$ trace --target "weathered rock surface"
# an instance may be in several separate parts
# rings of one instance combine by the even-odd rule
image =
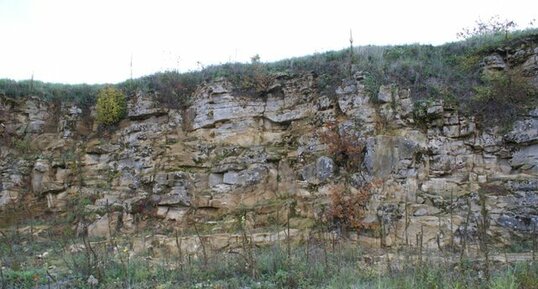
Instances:
[[[325,182],[332,177],[335,169],[335,165],[332,159],[323,155],[322,157],[318,158],[315,162],[304,167],[301,173],[302,179],[312,184],[319,184]]]
[[[293,203],[293,223],[298,234],[324,218],[323,209],[330,205],[334,185],[343,185],[351,195],[365,189],[371,192],[364,221],[371,228],[383,228],[386,245],[401,243],[424,230],[424,245],[433,247],[448,244],[452,235],[460,239],[465,225],[475,226],[479,211],[477,193],[486,191],[492,225],[490,233],[502,243],[510,242],[509,236],[527,233],[538,219],[538,109],[519,119],[508,134],[500,135],[495,127],[480,131],[474,118],[462,116],[441,102],[433,102],[425,109],[426,127],[417,126],[409,90],[395,85],[381,86],[374,101],[366,93],[360,72],[339,87],[334,98],[319,94],[315,84],[315,76],[310,74],[279,79],[263,98],[239,95],[225,79],[218,79],[199,87],[186,110],[163,109],[152,96],[140,93],[129,99],[128,116],[115,130],[105,133],[92,123],[94,111],[85,112],[67,102],[58,107],[33,97],[16,100],[0,97],[0,120],[3,137],[0,147],[0,209],[21,202],[30,195],[47,204],[53,212],[66,210],[67,200],[75,196],[84,203],[89,223],[78,225],[91,235],[105,237],[118,232],[129,232],[142,223],[134,220],[153,219],[161,226],[184,227],[194,220],[203,223],[219,241],[214,245],[224,247],[237,243],[230,234],[224,234],[239,212],[248,212],[248,224],[257,229],[282,224]],[[339,142],[321,137],[329,130],[365,145],[357,158],[332,148]],[[484,59],[484,69],[504,69],[505,62],[499,55]],[[278,239],[281,235],[259,233],[255,242],[262,243]],[[471,224],[465,224],[468,200],[472,207]],[[356,167],[345,166],[350,157],[361,161]],[[525,60],[524,68],[534,74],[533,64]],[[378,232],[373,229],[360,238],[370,238]],[[475,237],[472,230],[468,230],[469,238]]]

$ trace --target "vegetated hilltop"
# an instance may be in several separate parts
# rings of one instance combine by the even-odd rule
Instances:
[[[92,281],[90,275],[110,286],[117,279],[110,268],[118,269],[129,283],[129,264],[123,264],[131,257],[149,253],[150,258],[176,256],[179,269],[189,260],[201,260],[207,269],[212,251],[238,252],[243,261],[237,272],[246,272],[255,280],[262,268],[255,260],[255,246],[282,243],[325,244],[342,238],[370,247],[398,248],[408,246],[443,251],[456,251],[463,256],[476,249],[488,258],[488,248],[530,250],[538,218],[538,112],[536,108],[536,86],[538,82],[538,34],[535,29],[508,35],[480,37],[440,46],[411,45],[388,47],[361,47],[272,63],[226,64],[184,74],[165,72],[110,86],[70,86],[29,81],[17,82],[2,80],[0,88],[0,224],[23,241],[3,243],[0,262],[23,265],[28,263],[22,243],[36,239],[63,240],[59,249],[48,257],[66,261],[71,272],[57,268],[57,276],[75,275],[73,280]],[[192,277],[183,271],[176,276],[205,281],[203,275]],[[95,244],[108,244],[114,248],[98,250]],[[123,235],[129,240],[125,248],[118,245]],[[286,262],[294,262],[288,246]],[[326,257],[324,272],[332,272]],[[314,248],[328,255],[324,245]],[[29,234],[21,238],[19,227]]]
[[[423,99],[437,100],[441,99],[456,105],[462,110],[470,114],[483,114],[483,103],[494,102],[485,109],[495,109],[490,106],[515,107],[521,101],[533,101],[532,92],[527,99],[512,103],[513,99],[505,100],[489,95],[484,95],[484,89],[495,86],[494,82],[503,82],[507,77],[516,78],[517,85],[521,82],[519,78],[531,76],[533,67],[531,63],[524,64],[521,71],[513,72],[510,68],[522,65],[527,56],[520,48],[535,42],[538,37],[538,29],[530,29],[522,31],[511,32],[508,36],[503,33],[471,37],[466,40],[437,46],[416,44],[392,46],[363,46],[322,53],[270,63],[262,63],[254,56],[251,64],[231,63],[210,66],[198,71],[180,73],[173,71],[162,72],[112,85],[123,91],[129,97],[138,91],[155,92],[155,98],[167,107],[174,108],[185,107],[190,101],[197,87],[204,83],[220,77],[226,78],[234,85],[234,89],[253,96],[260,96],[266,93],[275,78],[284,75],[298,75],[312,72],[316,78],[316,87],[326,95],[334,96],[337,87],[347,79],[351,79],[354,72],[363,71],[366,88],[371,97],[375,98],[380,85],[394,84],[411,90],[411,96],[414,100]],[[72,101],[81,107],[88,107],[95,104],[97,91],[105,85],[70,85],[47,83],[32,80],[18,81],[4,79],[0,81],[0,94],[10,97],[19,97],[33,95],[52,101]],[[500,75],[488,77],[481,74],[483,67],[499,65],[495,68],[505,72]]]

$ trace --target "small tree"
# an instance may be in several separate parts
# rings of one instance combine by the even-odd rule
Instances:
[[[98,94],[96,107],[97,113],[97,123],[104,125],[111,125],[119,122],[125,115],[127,110],[126,99],[125,95],[119,90],[115,88],[111,87],[106,87],[101,89]]]
[[[486,71],[481,78],[482,84],[474,87],[474,96],[471,102],[471,111],[480,118],[481,121],[486,124],[504,124],[510,126],[517,117],[525,112],[529,108],[537,104],[538,90],[517,70],[509,69],[501,71]],[[496,117],[492,118],[493,114]]]

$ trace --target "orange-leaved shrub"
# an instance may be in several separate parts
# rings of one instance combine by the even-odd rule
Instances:
[[[329,191],[330,204],[328,209],[326,212],[326,217],[332,227],[344,232],[351,231],[359,231],[365,229],[370,229],[371,224],[366,224],[364,221],[367,209],[367,205],[373,192],[382,185],[382,180],[375,180],[357,189],[352,190],[341,184],[334,184]]]
[[[324,130],[320,135],[320,141],[327,146],[327,150],[337,165],[342,167],[348,172],[357,171],[360,167],[363,160],[363,152],[365,148],[364,142],[357,138],[351,135],[339,132],[338,126],[336,122],[329,122],[324,125]]]

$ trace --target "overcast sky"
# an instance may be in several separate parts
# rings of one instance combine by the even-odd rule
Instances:
[[[199,62],[203,65],[223,63],[231,61],[245,62],[258,53],[263,61],[270,61],[348,47],[349,43],[349,30],[353,30],[354,45],[423,43],[440,44],[457,40],[456,35],[462,28],[472,26],[477,19],[488,19],[495,15],[515,21],[522,27],[527,27],[531,20],[538,17],[538,0],[445,0],[441,1],[425,0],[314,1],[273,0],[269,1],[243,0],[152,1],[118,0],[0,0],[0,78],[29,79],[33,74],[35,79],[50,82],[77,83],[115,83],[130,78],[130,58],[134,77],[170,69],[183,72],[199,68]]]

